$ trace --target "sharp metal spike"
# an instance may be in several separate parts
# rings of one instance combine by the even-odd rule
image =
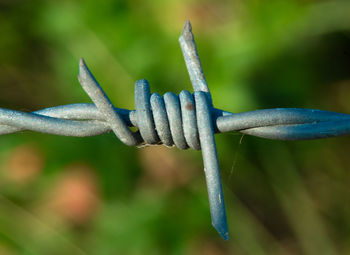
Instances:
[[[201,65],[190,22],[186,21],[184,25],[183,31],[179,39],[180,44],[184,57],[194,91],[196,107],[197,122],[205,172],[212,223],[216,229],[225,240],[229,240],[225,205],[218,161],[212,117],[212,101],[210,91],[205,78]]]

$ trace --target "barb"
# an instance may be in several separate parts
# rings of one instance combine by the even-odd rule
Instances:
[[[193,95],[184,89],[178,96],[170,92],[165,93],[163,97],[156,93],[150,94],[150,86],[146,80],[137,81],[135,85],[135,110],[115,108],[89,70],[83,60],[80,61],[79,82],[95,104],[75,104],[53,107],[29,113],[0,108],[0,135],[26,130],[65,136],[76,136],[81,137],[98,135],[113,131],[120,140],[127,145],[134,146],[140,146],[150,144],[163,144],[167,146],[175,146],[181,149],[191,148],[197,150],[202,150],[212,221],[213,225],[224,239],[228,239],[228,232],[224,200],[215,141],[214,133],[220,133],[238,131],[242,133],[269,139],[286,140],[302,140],[326,138],[350,134],[350,115],[320,110],[292,108],[281,108],[260,110],[242,113],[232,113],[214,108],[211,96],[200,62],[190,24],[187,20],[179,40],[194,91]],[[128,127],[138,127],[138,132],[132,132]]]
[[[184,57],[185,61],[190,77],[194,91],[198,130],[202,152],[209,202],[212,221],[212,224],[224,239],[229,240],[225,206],[220,173],[220,169],[218,159],[211,113],[212,105],[212,100],[208,85],[203,72],[192,32],[192,28],[190,22],[186,20],[183,31],[179,39],[180,44]]]

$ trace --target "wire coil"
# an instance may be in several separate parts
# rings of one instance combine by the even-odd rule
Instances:
[[[135,102],[137,125],[144,142],[147,144],[163,144],[167,146],[175,146],[181,149],[185,149],[190,148],[200,150],[200,146],[195,109],[195,101],[194,97],[189,91],[183,90],[178,96],[171,92],[166,92],[162,98],[158,93],[149,94],[150,89],[147,80],[139,80],[135,86]]]
[[[134,146],[161,144],[168,146],[175,146],[181,149],[191,148],[197,150],[202,150],[208,192],[212,223],[224,239],[228,239],[228,231],[224,201],[214,134],[234,131],[265,138],[283,140],[303,140],[324,138],[350,134],[350,115],[346,114],[310,109],[286,108],[267,109],[241,113],[232,113],[214,108],[210,92],[202,70],[190,24],[186,22],[180,40],[181,47],[194,91],[193,95],[187,90],[182,90],[178,96],[169,91],[162,96],[156,93],[150,94],[150,87],[147,80],[138,80],[135,85],[135,110],[115,108],[87,67],[84,61],[80,61],[79,77],[80,84],[92,100],[94,104],[76,104],[53,107],[29,113],[0,108],[0,135],[26,130],[65,136],[94,136],[113,131],[120,140],[127,145]],[[139,128],[135,133],[130,130],[131,126]]]

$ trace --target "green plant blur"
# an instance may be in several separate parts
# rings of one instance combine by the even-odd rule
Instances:
[[[237,133],[216,135],[224,188],[231,240],[224,242],[211,226],[204,175],[200,153],[160,147],[132,148],[125,146],[112,134],[86,138],[73,138],[25,132],[0,137],[0,255],[27,254],[105,254],[262,254],[350,254],[350,136],[316,141],[283,142],[243,136]],[[149,80],[153,92],[192,90],[178,42],[184,21],[191,20],[201,60],[216,107],[234,112],[280,107],[314,108],[350,113],[350,1],[277,0],[205,1],[137,1],[85,1],[1,0],[0,5],[0,107],[29,111],[62,104],[91,102],[77,82],[78,60],[82,56],[115,105],[124,108],[133,109],[133,83],[143,77]]]

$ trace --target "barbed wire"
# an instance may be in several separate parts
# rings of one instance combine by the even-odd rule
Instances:
[[[83,137],[88,136],[95,136],[113,131],[122,142],[130,146],[139,146],[161,144],[168,146],[175,146],[181,149],[191,148],[202,151],[211,215],[213,225],[224,239],[228,239],[228,231],[224,199],[214,134],[235,131],[264,138],[282,140],[303,140],[324,138],[350,134],[350,115],[328,111],[296,108],[282,108],[258,110],[244,113],[233,113],[214,108],[211,96],[201,65],[190,24],[187,20],[179,40],[194,91],[193,94],[183,89],[178,96],[169,91],[162,96],[156,93],[150,94],[150,87],[147,80],[138,80],[135,85],[135,110],[130,110],[114,107],[110,100],[87,67],[85,63],[81,58],[78,78],[81,85],[92,100],[94,104],[75,104],[52,107],[30,113],[0,108],[0,135],[26,130],[58,135]],[[138,131],[132,132],[129,127],[137,127]]]

